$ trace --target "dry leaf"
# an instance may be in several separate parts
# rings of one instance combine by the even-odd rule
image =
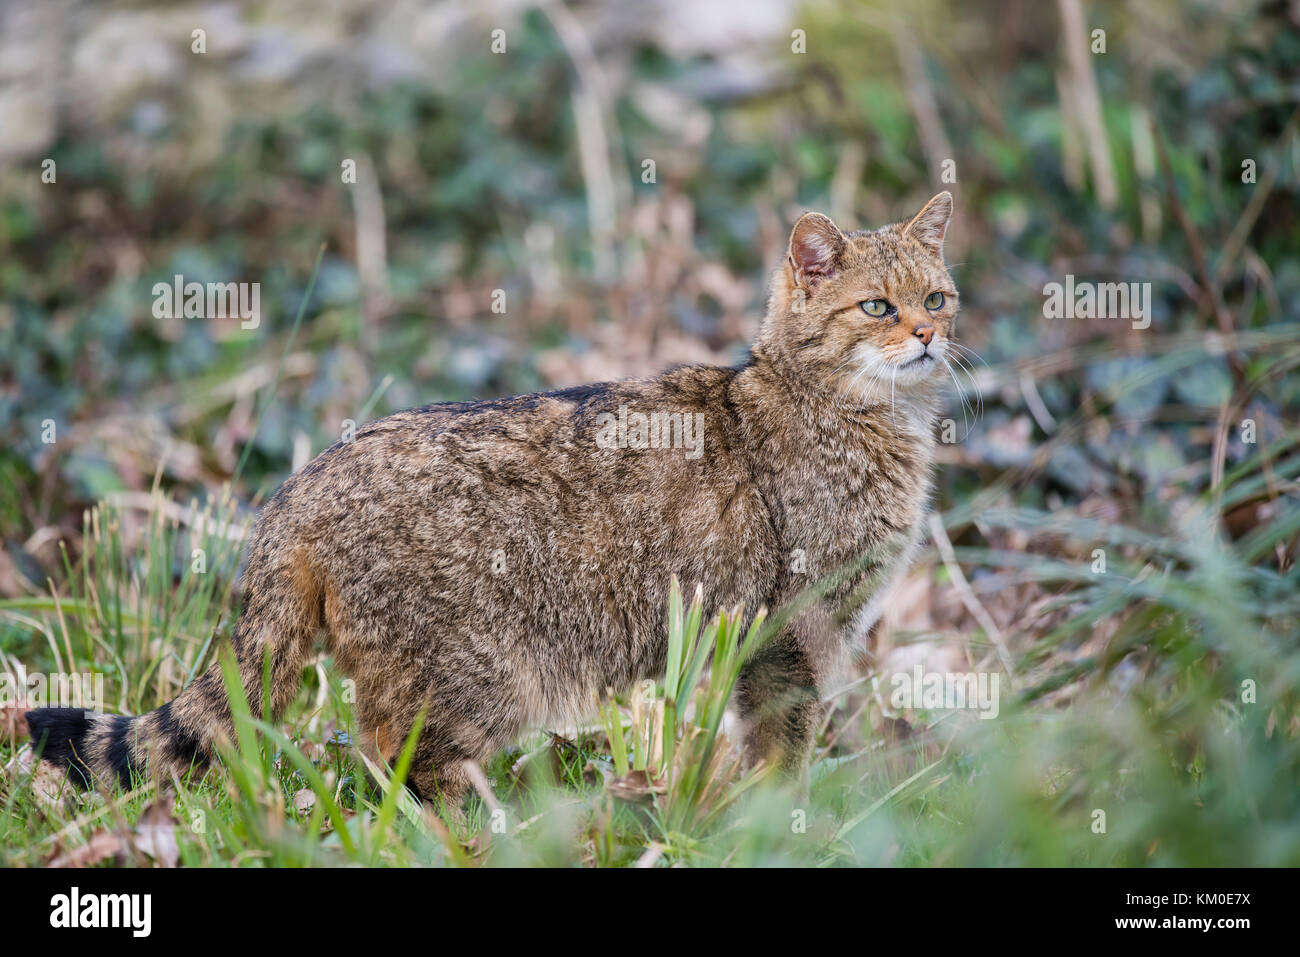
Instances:
[[[25,716],[29,709],[20,705],[7,705],[0,708],[0,737],[15,739],[25,739],[30,735]]]
[[[633,803],[648,802],[654,794],[660,794],[666,792],[666,787],[662,782],[650,778],[646,772],[641,770],[634,770],[625,775],[612,777],[607,784],[607,791],[616,798]]]
[[[54,858],[46,866],[51,868],[80,867],[89,867],[106,859],[124,857],[128,847],[121,835],[102,828],[94,832],[87,843]]]
[[[180,858],[176,832],[177,821],[172,812],[170,801],[153,801],[146,807],[139,820],[132,838],[132,845],[135,850],[152,858],[159,867],[178,867]]]
[[[152,859],[157,866],[170,868],[179,866],[180,855],[176,835],[176,821],[169,802],[153,801],[144,809],[134,830],[129,832],[114,831],[104,828],[97,829],[85,844],[54,857],[46,866],[53,868],[92,866],[111,857],[118,864],[134,863],[134,859],[142,855]]]

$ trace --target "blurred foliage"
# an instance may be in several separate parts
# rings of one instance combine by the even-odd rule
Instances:
[[[196,446],[200,462],[165,478],[199,493],[229,477],[231,461],[206,449],[223,424],[242,440],[249,422],[231,414],[246,389],[209,402],[203,396],[279,351],[319,242],[328,249],[301,345],[312,361],[278,397],[258,434],[249,490],[271,487],[287,472],[296,431],[321,449],[389,373],[395,378],[376,411],[440,399],[506,393],[556,384],[533,361],[539,348],[594,349],[587,317],[629,321],[627,278],[595,282],[572,97],[578,79],[548,19],[530,11],[512,33],[509,69],[482,44],[461,51],[447,92],[405,84],[357,88],[339,82],[304,92],[298,115],[243,110],[227,124],[220,149],[205,168],[139,153],[142,137],[166,157],[183,150],[201,119],[171,111],[141,133],[140,104],[118,109],[118,130],[65,129],[48,152],[60,171],[57,184],[32,186],[37,164],[9,165],[0,178],[0,345],[5,356],[0,411],[6,469],[32,507],[9,502],[0,516],[6,541],[25,536],[101,495],[151,478],[156,459],[123,464],[130,453],[94,435],[107,416],[156,418],[160,431]],[[1197,302],[1193,257],[1164,196],[1172,188],[1217,273],[1217,256],[1259,184],[1241,183],[1241,160],[1251,157],[1272,190],[1219,290],[1239,330],[1296,320],[1300,289],[1296,223],[1297,149],[1294,131],[1300,36],[1275,2],[1246,17],[1227,4],[1179,5],[1180,34],[1154,30],[1161,11],[1098,5],[1096,20],[1109,29],[1109,53],[1093,57],[1120,203],[1103,210],[1090,187],[1063,179],[1061,151],[1067,116],[1058,104],[1059,34],[1049,5],[923,4],[909,8],[906,28],[926,41],[925,75],[956,164],[959,215],[951,250],[966,306],[961,332],[994,367],[1091,341],[1113,344],[1113,351],[1039,381],[1044,405],[1057,419],[1146,372],[1144,385],[1097,407],[1131,426],[1068,450],[1038,488],[1066,496],[1157,488],[1161,476],[1205,455],[1204,426],[1233,386],[1220,359],[1161,370],[1161,346],[1095,323],[1068,329],[1041,319],[1041,285],[1064,275],[1154,282],[1152,338],[1209,325]],[[922,149],[882,7],[814,4],[796,19],[810,36],[806,55],[767,50],[772,76],[735,90],[711,80],[708,57],[679,60],[648,47],[627,53],[636,74],[612,88],[622,169],[636,214],[683,200],[690,217],[689,248],[647,248],[642,230],[619,223],[620,262],[651,254],[722,266],[744,286],[746,320],[720,329],[717,301],[684,282],[646,320],[739,354],[763,303],[761,278],[797,208],[826,208],[837,169],[851,176],[851,226],[901,218],[942,183]],[[192,281],[260,281],[265,322],[250,334],[218,321],[154,320],[149,289],[179,272]],[[340,183],[340,157],[373,159],[387,229],[387,293],[381,314],[365,315],[350,184]],[[661,117],[645,115],[646,87],[708,118],[699,146],[670,142]],[[1134,172],[1135,129],[1149,115],[1168,147],[1173,181]],[[560,271],[563,297],[491,314],[491,289],[525,303],[535,291],[534,260],[545,257]],[[1263,421],[1276,428],[1283,409],[1299,404],[1295,376],[1253,395]],[[1023,411],[1020,396],[986,386],[984,436]],[[554,245],[540,254],[522,239],[531,224],[546,224]],[[48,417],[75,441],[43,446],[39,423]],[[659,182],[640,182],[642,157],[657,158]],[[1143,228],[1144,197],[1162,211],[1157,229]],[[981,469],[947,473],[969,489],[984,479]],[[850,145],[861,159],[841,170]]]
[[[1085,4],[1084,27],[1105,29],[1106,50],[1071,64],[1058,3],[918,0],[905,6],[844,1],[792,8],[808,52],[793,53],[788,30],[733,50],[685,52],[575,5],[598,56],[589,62],[553,14],[529,8],[509,28],[509,54],[495,56],[472,18],[436,81],[362,79],[339,48],[284,87],[244,82],[212,116],[187,96],[200,85],[154,83],[87,119],[73,109],[43,151],[0,166],[0,592],[25,603],[55,587],[79,591],[83,508],[159,486],[176,501],[214,501],[233,478],[235,500],[252,507],[303,457],[337,440],[344,422],[428,402],[518,392],[653,370],[675,361],[739,360],[764,308],[765,271],[779,263],[790,224],[805,207],[828,211],[850,229],[903,219],[940,188],[953,189],[958,208],[947,250],[964,301],[958,335],[982,357],[961,384],[979,409],[951,405],[961,441],[943,448],[937,502],[972,593],[1000,625],[1026,681],[1021,706],[956,748],[922,715],[883,752],[868,743],[891,724],[856,698],[840,698],[821,762],[825,862],[974,863],[1296,863],[1300,841],[1290,824],[1297,787],[1296,449],[1300,399],[1300,10],[1283,0]],[[955,640],[975,667],[993,662],[993,637],[957,597],[952,567],[929,554],[919,568],[928,618],[886,634],[875,664],[907,645]],[[188,281],[260,281],[263,323],[250,332],[227,320],[155,320],[150,289],[180,272]],[[1152,283],[1152,323],[1045,319],[1043,286],[1065,279]],[[810,860],[790,845],[788,812],[758,796],[748,811],[751,828],[667,857],[760,862]],[[1087,814],[1106,793],[1147,808],[1118,825],[1123,841],[1092,844]],[[0,622],[0,650],[36,662],[47,641],[13,616]],[[1263,676],[1276,668],[1254,712],[1232,703],[1240,679]],[[297,340],[289,333],[321,243],[325,258]],[[148,524],[124,516],[125,548],[149,549]],[[1110,549],[1115,577],[1095,580],[1088,570],[1096,547]],[[363,266],[382,212],[382,274]],[[57,184],[39,182],[43,157],[57,162]],[[342,160],[358,161],[358,184],[341,182]],[[1197,843],[1212,807],[1218,842]],[[629,852],[596,847],[598,861],[625,861]],[[1100,110],[1090,121],[1087,87],[1095,80]],[[199,78],[225,89],[219,63]],[[493,290],[505,291],[507,312],[493,313]],[[188,633],[187,663],[204,639]],[[182,553],[173,585],[186,588]]]

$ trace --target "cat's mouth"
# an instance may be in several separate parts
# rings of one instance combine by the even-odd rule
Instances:
[[[927,351],[919,356],[903,364],[900,368],[904,369],[916,366],[927,361],[932,361],[936,358]]]

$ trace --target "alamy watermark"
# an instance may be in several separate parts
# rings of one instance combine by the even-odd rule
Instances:
[[[890,698],[891,707],[897,710],[912,709],[941,710],[974,709],[978,711],[980,719],[995,719],[999,713],[999,673],[977,673],[925,672],[919,663],[909,672],[897,672],[891,676],[892,691]]]
[[[621,448],[640,449],[685,449],[685,459],[692,460],[700,458],[703,452],[704,430],[704,413],[656,412],[647,413],[629,410],[626,405],[620,405],[617,416],[611,412],[602,412],[596,416],[597,429],[596,444],[603,449]]]
[[[218,282],[186,282],[181,274],[176,274],[171,283],[158,282],[151,288],[154,299],[152,310],[154,317],[161,319],[194,318],[220,319],[239,318],[242,330],[256,329],[260,324],[260,283]]]
[[[1130,319],[1135,330],[1144,330],[1150,326],[1152,295],[1150,282],[1120,282],[1098,283],[1085,281],[1076,282],[1074,274],[1066,274],[1065,283],[1048,282],[1043,288],[1044,301],[1043,316],[1049,319]]]
[[[79,886],[72,886],[68,894],[56,894],[50,898],[51,911],[49,922],[51,927],[61,929],[92,928],[117,928],[130,930],[135,938],[149,937],[151,930],[151,915],[152,895],[147,893],[81,893]]]
[[[0,706],[44,707],[48,706],[85,708],[96,711],[102,710],[104,702],[104,674],[80,673],[20,673],[2,672],[0,676]]]

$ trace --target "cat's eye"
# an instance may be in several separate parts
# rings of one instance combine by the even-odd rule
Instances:
[[[936,310],[942,307],[945,301],[944,293],[936,291],[931,293],[924,301],[925,307],[929,310]]]
[[[861,310],[869,316],[877,318],[883,317],[889,314],[892,307],[886,300],[880,299],[874,299],[860,303]]]

